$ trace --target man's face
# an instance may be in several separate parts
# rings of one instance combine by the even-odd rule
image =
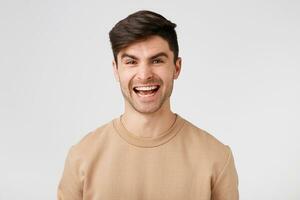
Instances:
[[[174,64],[174,54],[170,49],[168,43],[162,38],[158,36],[154,36],[142,41],[134,43],[118,53],[117,58],[118,64],[113,62],[115,78],[120,82],[121,90],[125,100],[125,105],[131,107],[137,112],[147,114],[156,112],[163,106],[168,106],[173,87],[173,81],[179,76],[181,65],[181,60],[179,57]]]

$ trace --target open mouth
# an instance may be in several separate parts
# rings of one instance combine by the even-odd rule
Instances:
[[[153,95],[159,90],[160,86],[158,85],[153,85],[149,86],[137,86],[133,88],[134,92],[140,96],[151,96]]]

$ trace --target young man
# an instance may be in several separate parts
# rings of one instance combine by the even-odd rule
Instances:
[[[125,112],[119,117],[91,132],[77,144],[72,147],[66,160],[64,172],[58,190],[58,199],[65,200],[113,200],[197,200],[238,200],[238,180],[233,158],[230,148],[224,145],[208,133],[192,124],[170,110],[170,98],[173,87],[173,81],[179,77],[181,66],[181,59],[178,55],[178,45],[175,29],[176,25],[158,14],[148,11],[140,11],[130,15],[116,24],[109,34],[114,57],[113,68],[116,80],[120,83],[120,87],[125,100]]]

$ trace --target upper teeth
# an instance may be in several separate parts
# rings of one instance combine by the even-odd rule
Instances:
[[[147,91],[152,90],[157,88],[159,86],[142,86],[138,87],[135,87],[136,90],[145,91]]]

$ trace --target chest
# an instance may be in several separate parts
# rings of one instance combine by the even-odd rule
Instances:
[[[162,199],[197,199],[210,200],[211,178],[211,170],[206,162],[201,156],[197,157],[197,153],[190,149],[183,149],[179,147],[173,148],[147,148],[143,149],[131,148],[117,148],[109,150],[99,157],[95,158],[93,162],[89,163],[89,169],[85,179],[84,188],[84,197],[91,200],[95,199],[99,200],[104,199],[128,199],[133,200]]]

